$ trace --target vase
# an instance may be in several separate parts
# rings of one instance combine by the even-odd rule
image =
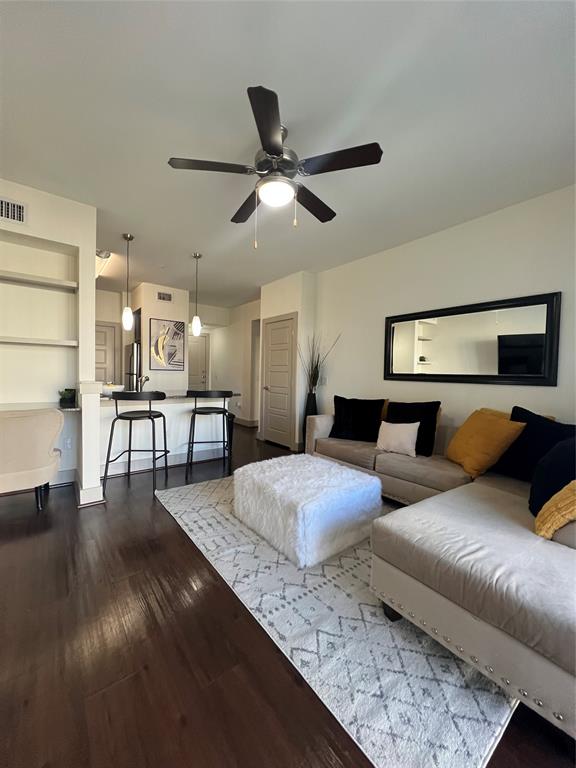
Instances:
[[[318,413],[316,395],[315,391],[309,391],[307,395],[305,406],[303,426],[302,430],[304,449],[305,451],[306,439],[306,429],[307,417]]]

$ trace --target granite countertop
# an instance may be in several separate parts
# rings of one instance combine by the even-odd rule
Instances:
[[[188,397],[185,395],[167,395],[165,400],[152,401],[158,405],[176,404],[189,403],[195,399],[194,397]],[[138,405],[146,405],[148,401],[136,401],[120,400],[119,405],[128,405],[132,408]],[[114,399],[107,397],[101,397],[101,406],[109,406],[114,405]],[[203,401],[221,402],[222,398],[197,398]],[[237,397],[241,396],[241,394],[234,392],[232,396]]]

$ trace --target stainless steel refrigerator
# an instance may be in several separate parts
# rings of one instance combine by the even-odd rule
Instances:
[[[125,363],[126,389],[130,391],[137,391],[138,380],[141,375],[141,346],[139,342],[135,342],[125,346]]]

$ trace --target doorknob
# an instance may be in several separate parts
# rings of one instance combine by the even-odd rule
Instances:
[[[263,386],[263,390],[269,391],[269,387],[267,386]]]

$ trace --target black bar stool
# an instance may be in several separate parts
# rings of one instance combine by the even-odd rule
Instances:
[[[194,398],[194,407],[191,414],[185,480],[187,484],[193,461],[194,444],[222,444],[222,458],[225,465],[228,460],[228,470],[230,474],[231,468],[233,421],[235,416],[228,411],[227,402],[233,395],[233,391],[215,390],[187,390],[187,397]],[[196,417],[203,415],[222,415],[222,440],[198,441],[194,439],[195,435]],[[222,406],[197,406],[198,399],[222,399]]]
[[[156,466],[157,458],[165,457],[165,479],[168,480],[168,473],[167,456],[169,452],[167,448],[166,427],[166,420],[164,414],[159,411],[153,411],[151,407],[153,401],[160,401],[166,398],[165,393],[157,391],[138,392],[128,391],[112,392],[112,397],[115,402],[115,409],[116,415],[111,426],[103,483],[103,491],[105,495],[109,465],[128,452],[128,478],[130,478],[132,452],[143,452],[152,453],[153,471],[153,490],[156,490]],[[150,420],[152,430],[152,449],[132,449],[132,431],[133,421]],[[110,459],[116,421],[129,421],[129,442],[128,449],[124,450],[114,458]],[[148,402],[148,409],[118,412],[118,401],[143,402]],[[156,419],[162,419],[163,425],[164,449],[156,449]]]

